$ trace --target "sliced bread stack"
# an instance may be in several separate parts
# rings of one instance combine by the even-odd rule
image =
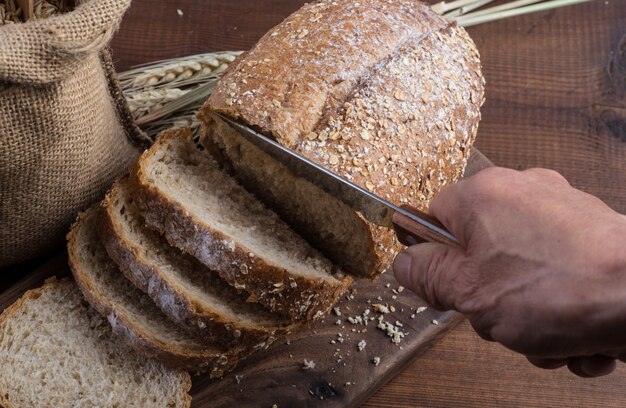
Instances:
[[[114,332],[140,353],[173,367],[220,376],[256,350],[265,349],[277,339],[327,313],[352,282],[336,266],[315,250],[282,220],[224,172],[210,154],[197,148],[189,130],[168,131],[139,159],[131,173],[117,182],[101,204],[82,213],[68,235],[69,262],[75,279],[88,302],[108,320]]]

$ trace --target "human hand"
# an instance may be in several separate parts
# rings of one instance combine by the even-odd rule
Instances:
[[[462,249],[434,243],[419,244],[398,255],[394,264],[394,272],[399,283],[412,290],[435,308],[441,310],[456,310],[465,315],[481,337],[498,342],[511,349],[526,355],[531,363],[544,368],[555,368],[567,364],[571,371],[580,376],[595,376],[607,374],[615,368],[615,358],[626,358],[626,217],[615,212],[597,198],[575,189],[558,173],[543,169],[533,169],[522,172],[500,168],[490,168],[445,189],[432,201],[430,210],[462,243]]]

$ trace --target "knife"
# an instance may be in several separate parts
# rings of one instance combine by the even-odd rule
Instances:
[[[377,225],[395,229],[398,239],[407,246],[414,245],[423,241],[442,243],[450,246],[460,246],[458,239],[443,226],[436,218],[409,205],[398,206],[355,184],[292,150],[281,145],[268,137],[233,119],[221,114],[217,113],[219,117],[230,125],[242,137],[284,165],[299,176],[311,182],[362,214],[364,218]]]

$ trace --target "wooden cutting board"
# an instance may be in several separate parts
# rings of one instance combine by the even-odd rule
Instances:
[[[355,283],[349,293],[341,299],[335,310],[325,319],[241,363],[237,369],[221,378],[212,380],[205,376],[194,376],[191,393],[194,407],[291,407],[356,407],[430,346],[436,339],[461,321],[462,316],[451,312],[438,312],[426,307],[424,303],[409,291],[400,289],[391,272],[387,272],[374,281],[361,280]],[[0,313],[26,291],[39,286],[49,277],[70,275],[66,256],[61,254],[28,275],[10,289],[0,294]],[[480,152],[474,149],[465,175],[471,175],[492,164]],[[395,333],[395,341],[388,335]]]

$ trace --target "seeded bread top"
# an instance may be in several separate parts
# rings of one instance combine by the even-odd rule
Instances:
[[[208,120],[210,111],[216,111],[241,120],[271,135],[280,142],[362,186],[398,204],[411,203],[425,209],[431,197],[446,184],[459,178],[463,172],[470,146],[476,134],[484,92],[479,57],[474,45],[464,29],[446,21],[423,4],[410,0],[321,0],[304,6],[264,36],[254,48],[235,62],[219,83],[200,114],[201,119]]]

